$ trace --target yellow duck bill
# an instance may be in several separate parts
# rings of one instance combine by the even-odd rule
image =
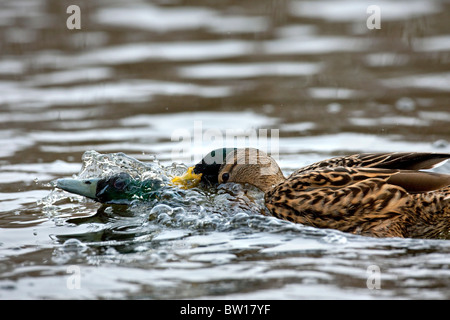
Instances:
[[[171,180],[172,184],[174,184],[180,186],[181,188],[188,189],[196,187],[200,182],[202,177],[202,174],[197,174],[193,171],[195,167],[193,166],[187,169],[186,173],[181,176],[176,176]]]

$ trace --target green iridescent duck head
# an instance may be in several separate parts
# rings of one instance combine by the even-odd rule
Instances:
[[[134,179],[127,173],[121,173],[102,179],[99,178],[87,179],[59,179],[55,182],[57,187],[71,193],[81,195],[102,203],[127,204],[136,199],[148,200],[154,196],[156,191],[160,189],[162,182],[159,180],[146,180],[142,181]]]
[[[118,204],[128,204],[133,200],[150,200],[158,197],[158,193],[165,184],[162,180],[155,179],[141,180],[135,179],[126,173],[121,173],[105,178],[79,179],[58,179],[56,182],[56,187],[69,192],[87,197],[101,203]],[[171,179],[172,185],[186,189],[195,187],[201,182],[207,185],[212,185],[218,183],[218,177],[219,171],[226,158],[228,153],[235,150],[235,148],[222,148],[211,151],[201,161],[194,166],[190,167],[184,175]]]

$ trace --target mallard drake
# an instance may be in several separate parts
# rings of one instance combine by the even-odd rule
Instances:
[[[274,217],[319,228],[331,228],[355,234],[377,237],[446,238],[450,238],[450,175],[419,171],[423,169],[431,169],[450,158],[450,154],[438,153],[366,153],[328,159],[299,169],[286,178],[274,159],[262,151],[250,148],[233,150],[227,154],[224,163],[208,165],[204,160],[190,169],[195,175],[186,176],[187,180],[192,179],[202,180],[207,183],[248,183],[262,190],[265,194],[265,204]],[[183,183],[184,177],[178,177],[175,183]]]
[[[146,201],[158,199],[165,188],[181,187],[184,189],[195,187],[201,182],[211,185],[218,182],[218,174],[220,167],[225,161],[227,154],[232,151],[237,150],[234,148],[221,148],[212,151],[206,156],[194,167],[190,167],[183,176],[173,178],[171,183],[168,177],[162,176],[156,179],[139,180],[124,172],[103,178],[76,179],[70,178],[57,179],[55,184],[57,188],[64,190],[68,192],[84,196],[100,203],[115,204],[129,204],[135,200],[142,200]]]
[[[55,182],[57,188],[76,194],[84,196],[100,203],[117,204],[129,204],[134,200],[141,200],[148,201],[157,198],[164,184],[161,180],[153,179],[142,180],[134,179],[128,174],[124,172],[104,178],[76,179],[68,178],[59,179]],[[195,175],[191,177],[196,178]]]

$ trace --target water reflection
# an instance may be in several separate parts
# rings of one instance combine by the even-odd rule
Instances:
[[[335,1],[321,0],[319,1],[292,1],[290,7],[291,13],[296,16],[323,19],[331,21],[348,22],[355,22],[366,21],[368,15],[365,15],[369,6],[373,4],[371,1],[358,1],[350,0],[340,1],[338,5]],[[431,1],[426,3],[418,0],[410,1],[389,1],[382,0],[375,4],[382,9],[382,19],[389,21],[405,20],[416,17],[425,16],[438,13],[443,9],[441,1]]]
[[[404,239],[369,239],[327,230],[308,228],[271,218],[248,209],[248,202],[233,202],[237,195],[245,195],[241,189],[224,189],[188,195],[203,207],[180,205],[165,207],[166,203],[126,207],[100,206],[80,197],[52,192],[51,180],[79,173],[83,153],[89,149],[104,153],[123,152],[145,163],[154,163],[156,157],[162,166],[171,167],[174,148],[186,147],[184,162],[190,164],[215,147],[221,147],[260,129],[279,129],[279,163],[286,175],[299,167],[331,156],[356,152],[401,151],[450,152],[448,122],[449,58],[450,42],[447,1],[377,1],[381,11],[381,30],[369,30],[366,25],[368,1],[303,1],[299,0],[259,1],[251,4],[235,1],[185,3],[181,1],[80,1],[82,30],[67,30],[67,3],[51,0],[8,0],[0,2],[0,169],[0,298],[295,298],[449,298],[448,254],[450,249],[448,242]],[[66,268],[70,263],[82,267],[84,279],[80,290],[66,290]],[[373,291],[366,289],[367,266],[377,264],[382,270],[382,290]],[[240,142],[253,147],[262,140],[248,138]],[[200,131],[201,143],[194,143],[195,130]],[[448,173],[448,165],[438,169]]]
[[[263,63],[227,64],[209,64],[193,65],[181,68],[179,71],[181,77],[197,79],[234,79],[269,76],[275,77],[298,76],[304,76],[317,74],[322,69],[319,63],[291,63],[285,62],[283,63]]]
[[[183,7],[165,8],[147,4],[138,4],[140,5],[102,8],[96,13],[96,20],[101,24],[127,28],[149,30],[161,33],[182,30],[194,30],[204,28],[214,33],[252,33],[265,31],[268,26],[268,20],[264,17],[239,16],[235,14],[231,15],[227,15],[211,8],[197,7]]]

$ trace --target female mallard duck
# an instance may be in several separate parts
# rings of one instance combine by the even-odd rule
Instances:
[[[450,158],[450,154],[424,153],[397,153],[359,154],[325,160],[300,169],[285,178],[275,160],[260,150],[247,148],[248,149],[235,149],[227,154],[225,162],[219,165],[204,160],[189,170],[187,175],[172,180],[177,183],[192,179],[222,183],[231,182],[251,184],[265,192],[265,205],[275,217],[302,224],[322,228],[331,228],[356,234],[379,237],[449,238],[450,234],[450,175],[419,171],[421,169],[430,169]]]

